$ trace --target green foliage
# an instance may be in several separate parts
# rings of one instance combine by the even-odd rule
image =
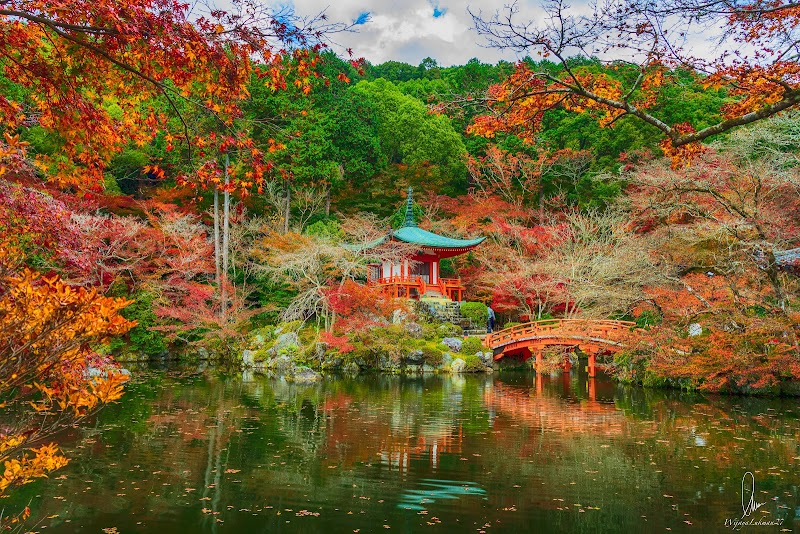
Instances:
[[[298,332],[304,325],[303,321],[297,320],[283,323],[282,323],[276,328],[274,333],[276,337],[281,334],[292,332]]]
[[[649,326],[657,325],[661,323],[662,319],[661,315],[653,310],[644,310],[639,316],[635,318],[635,323],[638,328],[645,328]]]
[[[46,155],[54,155],[59,149],[62,143],[60,138],[55,134],[37,125],[26,129],[21,136],[22,139],[30,144],[30,150],[35,153]]]
[[[105,186],[104,194],[111,196],[119,196],[123,194],[115,177],[109,173],[104,176],[104,188]]]
[[[460,305],[461,314],[472,321],[474,325],[482,325],[486,323],[488,319],[488,307],[484,304],[480,302],[465,302]]]
[[[422,338],[427,341],[431,341],[435,340],[439,337],[438,330],[436,325],[430,324],[422,324]]]
[[[749,315],[761,318],[767,317],[769,315],[769,311],[765,307],[758,305],[753,305],[746,310]]]
[[[439,268],[439,272],[441,277],[446,278],[454,278],[457,274],[453,262],[452,258],[445,258],[440,261]]]
[[[407,207],[404,202],[403,205],[396,210],[389,220],[390,224],[393,229],[397,229],[402,226],[405,220]],[[424,210],[420,205],[413,201],[412,210],[416,221],[419,222],[424,218]]]
[[[431,344],[427,344],[421,348],[424,356],[424,363],[429,366],[434,367],[441,365],[443,358],[444,351],[440,346],[436,346]]]
[[[122,310],[120,314],[129,320],[135,320],[138,324],[128,332],[125,338],[115,338],[111,344],[111,351],[123,351],[133,353],[140,353],[152,356],[160,354],[167,350],[168,346],[161,332],[150,330],[157,322],[157,317],[153,309],[154,296],[148,292],[142,291],[136,293],[131,296],[134,302]]]
[[[437,328],[438,335],[442,338],[449,337],[459,337],[463,336],[463,327],[449,323],[441,323]]]
[[[461,353],[467,355],[474,355],[479,352],[483,352],[484,350],[488,350],[483,345],[482,340],[476,337],[467,337],[462,343]]]
[[[430,114],[423,103],[412,97],[404,94],[392,83],[383,79],[379,79],[373,82],[361,81],[351,89],[359,98],[372,103],[376,110],[378,121],[378,133],[383,147],[391,162],[411,165],[427,163],[441,167],[450,180],[464,180],[466,173],[464,162],[466,149],[460,136],[455,130],[449,118],[439,115]]]
[[[109,174],[113,176],[116,181],[121,192],[130,195],[135,195],[139,193],[142,186],[147,183],[148,177],[142,172],[144,167],[150,165],[151,157],[147,152],[139,149],[128,147],[116,156],[112,161],[108,170]]]
[[[483,372],[486,367],[477,355],[473,354],[468,354],[461,357],[465,363],[464,372]]]
[[[305,228],[304,233],[311,236],[320,237],[336,241],[340,241],[345,236],[341,229],[341,226],[337,220],[329,219],[331,220],[322,220],[314,222]]]

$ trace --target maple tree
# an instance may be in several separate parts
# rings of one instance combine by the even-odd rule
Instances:
[[[695,266],[708,272],[729,276],[740,276],[745,272],[757,273],[747,286],[765,278],[778,307],[785,310],[788,298],[785,279],[775,258],[776,252],[793,246],[796,238],[798,193],[800,185],[793,152],[795,139],[791,132],[797,121],[796,115],[786,117],[741,130],[716,146],[716,150],[698,157],[691,167],[675,172],[657,161],[643,166],[632,175],[631,202],[640,207],[636,216],[638,223],[649,221],[668,225],[672,230],[672,245],[666,249],[674,256],[671,263],[682,263],[689,269]]]
[[[130,301],[105,297],[93,289],[70,286],[55,275],[42,275],[21,265],[18,260],[23,256],[11,245],[4,243],[0,249],[0,355],[0,394],[3,409],[14,423],[5,427],[0,435],[0,459],[4,464],[4,471],[0,479],[0,494],[14,486],[24,484],[68,463],[54,443],[46,443],[55,433],[94,412],[100,405],[117,400],[122,394],[122,384],[128,379],[109,359],[96,354],[92,349],[110,336],[122,334],[134,325],[118,314]]]
[[[639,233],[656,238],[662,245],[653,251],[664,280],[643,288],[644,298],[632,312],[632,316],[656,315],[661,323],[630,334],[629,349],[618,357],[613,371],[623,380],[714,391],[777,394],[783,382],[798,379],[797,313],[793,304],[797,295],[797,280],[779,269],[775,259],[776,252],[796,245],[798,185],[794,128],[797,120],[793,113],[739,130],[695,160],[691,166],[676,172],[660,162],[651,162],[630,174],[629,202],[638,208],[633,211],[631,224]]]
[[[742,290],[747,284],[746,278],[737,275],[709,277],[706,273],[691,273],[666,284],[646,289],[646,293],[663,316],[664,324],[630,332],[624,340],[627,349],[616,356],[612,371],[621,380],[657,386],[669,385],[687,389],[698,389],[711,392],[777,394],[783,381],[800,379],[800,368],[798,364],[797,313],[775,314],[760,306],[757,294],[743,298]],[[702,333],[686,336],[690,324],[702,325]]]
[[[187,105],[202,109],[229,129],[241,114],[240,103],[248,94],[247,85],[255,71],[254,63],[259,62],[258,78],[277,91],[285,88],[287,75],[294,72],[296,84],[309,86],[314,61],[309,52],[329,32],[342,30],[347,26],[327,23],[324,15],[303,19],[285,8],[274,10],[256,3],[236,0],[225,10],[210,8],[199,16],[186,4],[171,0],[151,0],[123,6],[113,1],[68,0],[57,2],[7,0],[0,4],[0,62],[8,80],[24,89],[22,98],[0,97],[0,128],[11,135],[20,127],[37,125],[58,136],[58,155],[36,154],[36,165],[60,184],[84,190],[98,190],[103,184],[103,171],[113,155],[130,142],[142,147],[162,132],[169,152],[182,140],[189,156],[203,151],[203,146],[216,141],[195,135],[182,114]],[[283,42],[295,45],[290,53],[280,49]],[[215,144],[231,143],[225,136]],[[170,115],[178,117],[177,125],[169,120]],[[164,107],[157,104],[158,97],[164,100]]]
[[[384,323],[390,319],[394,311],[402,307],[378,288],[359,283],[352,280],[345,280],[342,284],[331,287],[324,292],[329,308],[336,318],[332,323],[334,332],[345,334],[361,330]]]
[[[559,107],[575,113],[587,113],[597,118],[601,126],[611,126],[623,117],[634,117],[661,132],[663,153],[672,158],[674,165],[692,158],[702,150],[700,142],[737,127],[773,116],[800,103],[799,68],[794,47],[797,40],[798,7],[791,2],[664,0],[648,3],[634,0],[596,6],[590,13],[578,13],[562,0],[552,0],[543,5],[547,14],[541,24],[521,19],[520,8],[516,3],[487,18],[480,13],[472,15],[478,34],[484,35],[490,46],[522,52],[536,51],[546,59],[540,64],[521,60],[515,71],[502,82],[491,87],[486,96],[488,113],[475,119],[469,130],[483,136],[495,136],[498,132],[518,133],[529,144],[541,127],[544,112]],[[658,112],[670,89],[679,82],[675,69],[688,69],[704,87],[724,89],[728,98],[718,109],[718,122],[698,128],[692,120],[672,123]],[[719,55],[702,59],[693,55],[687,44],[688,38],[705,33],[708,38],[720,38]],[[599,70],[570,55],[610,56],[609,69]],[[720,35],[708,36],[707,27],[720,28]]]

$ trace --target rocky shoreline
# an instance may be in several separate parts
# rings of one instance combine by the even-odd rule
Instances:
[[[242,366],[253,372],[282,378],[294,383],[312,383],[322,379],[325,373],[355,375],[366,372],[378,372],[390,374],[453,373],[491,373],[497,369],[491,352],[484,350],[471,350],[481,341],[477,338],[444,337],[437,344],[441,346],[441,357],[438,362],[432,361],[428,352],[412,343],[410,347],[396,346],[396,350],[372,348],[367,355],[353,351],[343,353],[332,349],[324,342],[315,342],[310,350],[300,350],[303,344],[297,331],[277,332],[274,341],[269,342],[263,334],[253,335],[249,348],[242,352]],[[465,343],[469,338],[474,341]],[[408,330],[415,331],[414,326]]]

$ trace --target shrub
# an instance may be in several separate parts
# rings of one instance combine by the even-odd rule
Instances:
[[[439,337],[459,337],[463,336],[463,328],[458,325],[456,325],[449,323],[444,323],[438,326],[437,330]]]
[[[335,240],[339,240],[343,238],[344,234],[338,221],[334,220],[326,220],[328,221],[319,220],[306,227],[304,233],[310,236],[316,236]]]
[[[474,325],[482,325],[486,323],[488,318],[488,307],[484,304],[480,302],[466,302],[461,304],[460,310],[463,316],[471,320]]]
[[[429,345],[422,348],[424,359],[424,363],[430,366],[435,367],[442,364],[443,358],[443,353],[445,352],[438,347]]]
[[[111,347],[112,351],[124,350],[135,353],[141,353],[151,356],[158,355],[165,351],[168,347],[163,335],[157,331],[151,330],[151,327],[155,326],[158,319],[153,308],[154,295],[143,291],[133,294],[134,302],[127,307],[121,310],[120,314],[126,319],[137,322],[137,326],[130,329],[126,335],[127,341],[117,337],[112,340]]]
[[[479,357],[474,354],[463,355],[462,357],[465,363],[464,372],[480,372],[484,371],[486,366],[482,362]]]
[[[661,316],[656,312],[652,310],[644,310],[635,320],[636,326],[639,328],[644,328],[650,326],[657,325],[661,323]]]
[[[437,327],[433,325],[429,324],[422,324],[422,338],[428,341],[432,341],[436,339],[438,335]]]
[[[291,332],[296,332],[300,330],[304,326],[304,322],[299,320],[289,322],[280,324],[275,330],[276,337],[281,334]]]
[[[478,352],[482,352],[484,349],[481,339],[474,337],[469,337],[464,340],[462,344],[461,353],[465,355],[474,355]]]

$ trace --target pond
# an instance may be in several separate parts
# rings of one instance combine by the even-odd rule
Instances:
[[[30,503],[33,519],[26,527],[39,532],[157,532],[334,533],[359,532],[594,532],[724,531],[726,521],[743,518],[742,483],[746,471],[754,475],[745,481],[746,502],[754,480],[754,502],[766,503],[743,519],[774,523],[770,526],[744,527],[761,531],[794,531],[800,526],[798,502],[800,425],[796,400],[705,396],[621,386],[601,377],[590,381],[582,372],[538,378],[533,374],[497,373],[493,375],[400,377],[378,375],[328,379],[314,386],[299,386],[252,374],[231,375],[183,370],[139,371],[121,401],[60,440],[71,464],[48,478],[21,488],[3,503],[11,511]]]

